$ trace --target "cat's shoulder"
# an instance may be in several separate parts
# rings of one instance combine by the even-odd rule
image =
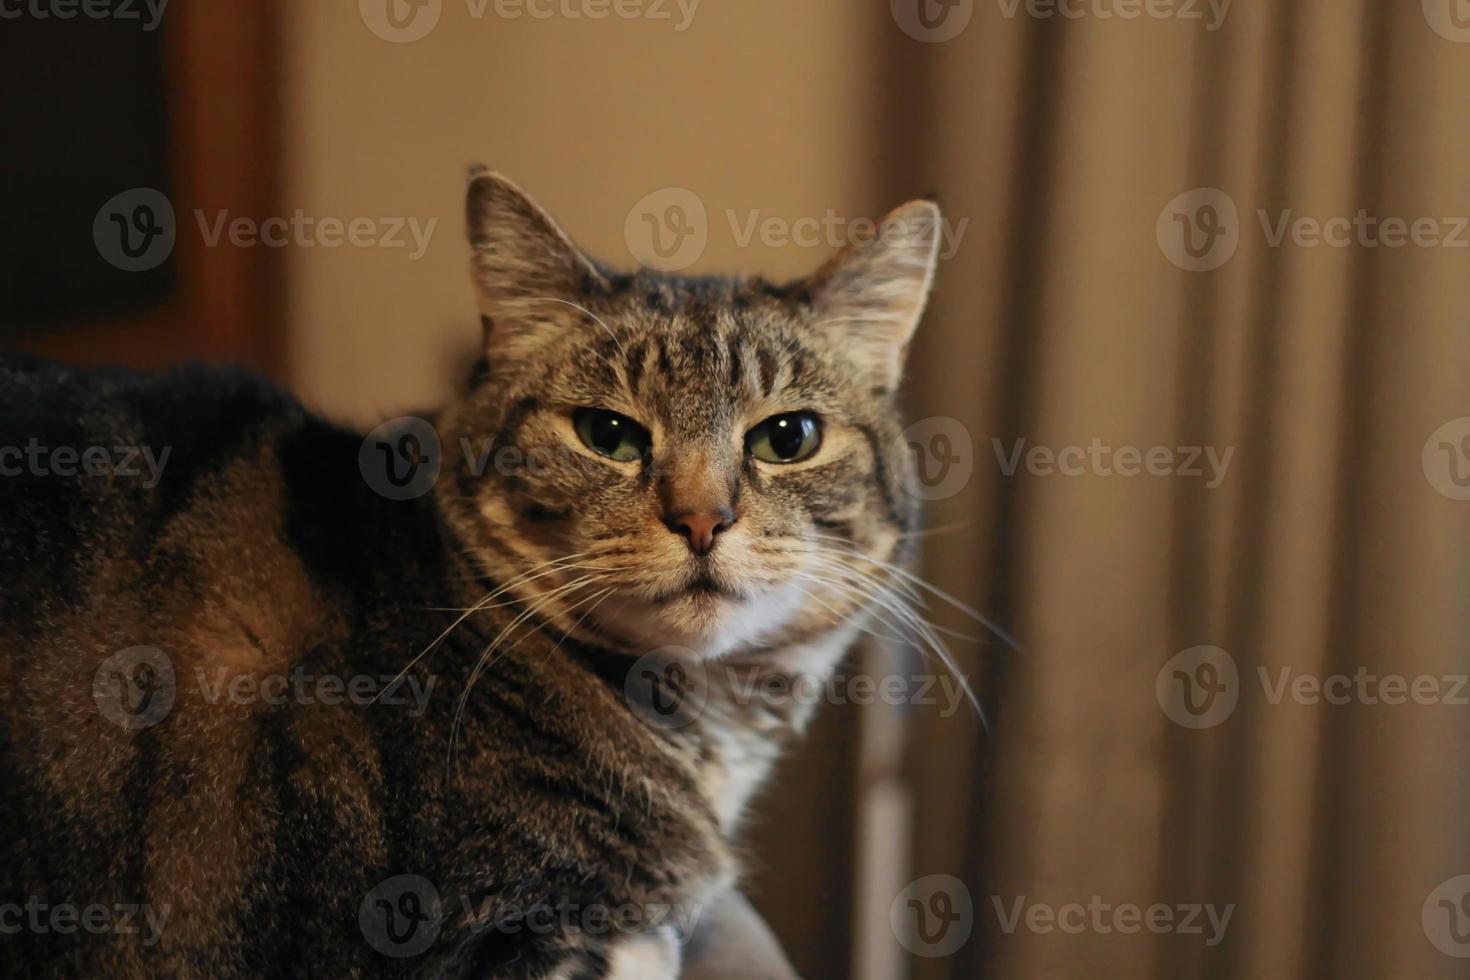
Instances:
[[[33,433],[50,426],[63,427],[89,423],[169,426],[228,416],[254,418],[269,414],[301,414],[301,405],[290,395],[260,375],[235,365],[190,363],[162,371],[147,371],[123,367],[79,368],[22,352],[0,350],[0,424],[10,427],[22,420]]]
[[[351,463],[363,436],[308,411],[294,396],[258,373],[230,364],[189,363],[158,372],[118,367],[81,369],[26,354],[0,351],[0,475],[18,477],[23,485],[41,478],[104,476],[112,489],[120,491],[144,464],[155,462],[159,472],[142,484],[168,498],[171,491],[194,485],[199,476],[243,457],[263,456],[296,469],[315,469],[317,460]]]
[[[139,560],[162,549],[172,534],[187,532],[195,551],[207,540],[254,541],[266,527],[276,526],[304,552],[332,554],[361,522],[362,501],[370,497],[356,466],[362,435],[308,413],[294,397],[255,373],[233,366],[190,364],[157,373],[119,368],[79,369],[23,354],[0,353],[0,504],[11,518],[0,526],[0,570],[54,568],[76,587],[80,556],[128,554]]]

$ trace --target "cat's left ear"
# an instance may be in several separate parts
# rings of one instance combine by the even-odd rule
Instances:
[[[910,340],[922,314],[935,275],[941,231],[941,212],[935,203],[918,199],[894,210],[880,222],[874,237],[848,245],[809,279],[808,286],[819,328],[828,331],[841,348],[854,354],[884,387],[891,389],[898,385]]]
[[[605,277],[540,206],[511,180],[481,167],[471,170],[466,204],[467,230],[473,252],[471,266],[488,345],[529,344],[586,318],[577,305],[586,294],[608,288]]]

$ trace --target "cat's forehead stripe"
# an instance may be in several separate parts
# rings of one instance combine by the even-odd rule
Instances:
[[[648,344],[647,340],[639,339],[629,348],[625,358],[625,376],[630,394],[637,396],[644,373],[648,354]]]

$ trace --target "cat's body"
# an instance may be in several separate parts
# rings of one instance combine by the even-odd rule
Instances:
[[[0,447],[25,447],[19,472],[0,476],[0,772],[5,782],[0,852],[0,969],[8,975],[656,977],[677,975],[678,939],[738,873],[731,842],[745,804],[806,712],[752,698],[737,680],[829,672],[855,634],[862,604],[844,590],[816,596],[800,565],[803,529],[880,561],[894,558],[908,513],[882,452],[898,431],[877,385],[867,384],[872,409],[851,409],[816,364],[825,348],[796,342],[776,313],[800,302],[774,289],[635,279],[564,285],[597,325],[536,345],[515,324],[517,294],[481,276],[491,331],[488,365],[471,394],[431,420],[443,450],[436,484],[421,495],[396,493],[373,478],[374,441],[319,420],[270,385],[230,369],[189,368],[161,376],[78,372],[25,359],[0,359]],[[750,400],[778,400],[783,389],[827,406],[826,453],[810,466],[759,472],[750,457],[720,469],[718,441]],[[569,406],[612,402],[648,420],[653,448],[631,464],[568,446]],[[507,183],[481,177],[481,205],[544,221]],[[670,708],[649,663],[699,675]],[[548,291],[545,270],[503,260],[509,281]],[[517,447],[521,464],[485,466],[475,447]],[[693,495],[728,518],[709,526],[678,505]],[[637,323],[617,313],[630,296],[660,312]],[[496,248],[480,237],[473,189],[470,227],[482,260]],[[649,703],[638,702],[639,672],[652,676]]]
[[[435,681],[427,699],[407,682],[380,703],[331,703],[330,688],[296,696],[296,677],[392,678],[454,621],[484,590],[445,534],[429,498],[390,502],[370,490],[357,469],[362,437],[316,421],[270,387],[230,372],[194,369],[161,377],[113,374],[108,381],[69,370],[8,364],[0,368],[7,445],[172,447],[158,487],[144,491],[126,477],[88,482],[28,474],[2,484],[7,516],[0,537],[4,634],[4,904],[149,906],[163,922],[158,936],[21,931],[0,941],[0,961],[43,963],[64,974],[247,976],[330,967],[340,975],[423,968],[420,957],[392,960],[363,940],[358,907],[378,882],[398,874],[419,874],[446,900],[440,942],[465,951],[452,975],[483,975],[518,958],[527,975],[564,957],[559,935],[540,964],[525,936],[465,921],[464,897],[477,915],[564,901],[574,908],[664,905],[690,910],[733,871],[712,808],[698,793],[698,739],[668,739],[619,705],[621,659],[538,633],[489,667],[466,705],[451,762],[450,726],[467,676],[492,636],[514,617],[510,606],[468,618],[410,674]],[[106,657],[143,645],[165,651],[176,676],[153,696],[175,698],[165,718],[134,730],[106,716],[94,697],[94,675]],[[235,675],[286,677],[293,687],[284,698],[228,684]],[[55,418],[82,419],[82,429],[57,427]]]

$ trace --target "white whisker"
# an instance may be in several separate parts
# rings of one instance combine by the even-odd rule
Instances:
[[[873,564],[903,578],[914,585],[943,601],[985,627],[1003,642],[1017,652],[1024,652],[1012,635],[980,612],[919,576],[900,566],[848,549],[827,549],[836,554],[848,557],[854,557]],[[844,539],[827,535],[812,535],[820,539],[840,542]]]
[[[579,567],[565,564],[588,556],[592,552],[584,552],[537,563],[511,579],[467,609],[459,610],[448,609],[439,611],[459,611],[463,613],[411,660],[379,694],[370,703],[374,703],[386,692],[393,689],[422,658],[435,649],[474,612],[510,604],[506,603],[490,605],[492,600],[520,585],[555,573],[569,567]],[[548,566],[558,566],[537,574],[533,574]]]
[[[457,735],[469,697],[475,684],[485,669],[494,663],[492,658],[498,647],[516,627],[556,600],[570,594],[583,587],[601,580],[602,576],[593,574],[555,588],[539,597],[534,604],[530,605],[502,629],[482,653],[466,681],[464,689],[459,699],[451,726],[448,750],[446,757],[446,771],[451,766]]]

